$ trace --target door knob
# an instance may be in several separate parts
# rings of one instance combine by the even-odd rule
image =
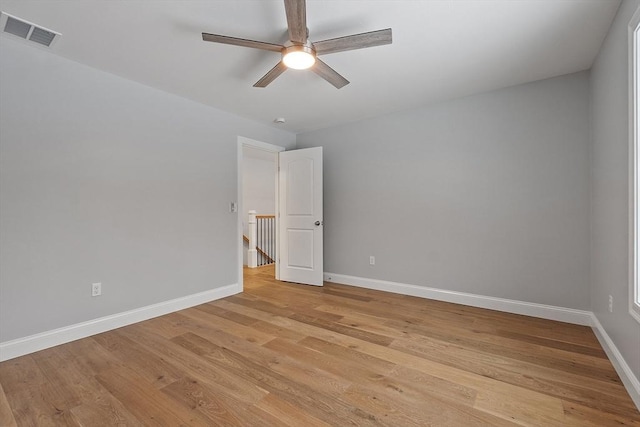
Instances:
[[[321,225],[321,221],[316,221],[315,224],[316,226],[320,226]]]

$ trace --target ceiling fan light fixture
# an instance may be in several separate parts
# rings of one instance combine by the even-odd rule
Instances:
[[[285,65],[289,68],[300,70],[308,69],[314,65],[316,61],[315,51],[311,47],[303,45],[296,45],[284,48],[282,60]]]
[[[339,90],[350,82],[324,62],[316,57],[320,55],[373,47],[392,43],[392,32],[391,28],[318,41],[314,43],[309,40],[309,32],[306,19],[306,0],[284,0],[285,10],[289,40],[284,45],[202,32],[203,41],[233,45],[281,53],[281,60],[270,70],[257,81],[253,86],[257,88],[265,88],[289,68],[301,70],[309,69]]]

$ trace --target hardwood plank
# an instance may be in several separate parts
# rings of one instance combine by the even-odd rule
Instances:
[[[397,312],[402,312],[402,316],[413,316],[419,323],[423,321],[444,320],[453,324],[459,323],[494,329],[500,327],[507,331],[513,331],[534,334],[542,334],[547,337],[556,336],[558,340],[587,345],[597,349],[601,347],[590,328],[583,326],[530,317],[444,302],[403,295],[387,293],[380,291],[368,290],[331,283],[325,286],[345,293],[349,288],[361,292],[365,292],[369,295],[377,295],[381,297],[373,300],[367,305],[358,305],[353,302],[348,307],[353,310],[364,309],[370,311],[375,308],[378,313],[394,312],[393,316],[397,318]],[[344,302],[340,305],[347,306]]]
[[[514,423],[463,405],[448,405],[436,399],[430,399],[428,405],[424,405],[424,396],[419,393],[411,392],[392,383],[388,383],[385,387],[372,388],[360,385],[353,385],[345,394],[345,399],[355,405],[363,407],[373,413],[380,413],[379,417],[393,425],[421,426],[430,425],[455,426],[497,426],[514,427]]]
[[[240,324],[246,326],[250,326],[257,322],[257,320],[247,316],[220,308],[213,304],[203,304],[193,308],[206,312]]]
[[[22,357],[16,358],[6,361],[0,363],[0,384],[2,384],[5,392],[10,394],[23,388],[43,385],[48,381],[35,362],[32,355],[27,355]]]
[[[478,391],[471,387],[465,386],[455,382],[449,381],[403,366],[398,365],[389,373],[388,377],[400,384],[406,389],[414,389],[425,395],[425,401],[434,398],[446,402],[454,402],[465,406],[474,407],[477,399]]]
[[[218,393],[216,389],[207,384],[192,378],[185,378],[163,388],[162,391],[186,406],[203,414],[211,420],[211,425],[224,427],[228,426],[267,425],[274,425],[268,422],[270,418],[275,421],[267,412],[255,413],[251,408],[251,404],[237,400],[224,394]]]
[[[336,290],[333,289],[329,287],[324,290],[324,294],[328,294],[344,298],[355,299],[355,300],[368,302],[372,300],[372,297],[359,294],[361,293],[353,293]]]
[[[271,340],[273,336],[260,332],[250,327],[226,319],[197,309],[190,309],[176,313],[189,318],[192,320],[191,326],[196,325],[210,325],[214,330],[232,334],[251,343],[262,344]],[[193,328],[188,329],[193,331]]]
[[[563,346],[554,345],[555,341],[550,340],[542,341],[530,339],[518,339],[518,335],[507,336],[496,331],[460,328],[449,325],[409,325],[387,320],[384,324],[398,330],[461,344],[485,351],[501,354],[509,353],[518,358],[526,358],[530,361],[544,365],[552,365],[557,366],[566,362],[562,368],[564,370],[571,369],[579,365],[591,368],[589,372],[582,370],[580,374],[593,375],[596,370],[603,379],[617,382],[618,379],[607,358],[589,351],[582,351],[585,347],[573,344],[563,343]]]
[[[414,341],[396,340],[391,346],[405,352],[440,363],[468,371],[475,374],[493,378],[499,381],[541,392],[555,397],[580,403],[586,406],[591,405],[605,411],[626,411],[635,407],[630,399],[622,401],[612,398],[620,393],[621,389],[620,385],[594,380],[588,377],[573,375],[553,368],[541,367],[523,361],[481,353],[435,340]]]
[[[239,376],[254,381],[272,393],[318,418],[326,422],[344,425],[350,424],[354,425],[371,426],[385,425],[376,416],[360,408],[352,406],[335,396],[323,393],[316,390],[309,384],[297,381],[272,371],[267,371],[258,365],[239,354],[224,348],[220,348],[216,361],[221,365],[234,372]]]
[[[331,425],[314,417],[308,413],[303,411],[298,407],[280,398],[273,394],[268,394],[254,406],[272,415],[278,421],[274,425],[284,425],[292,427],[304,426],[307,427],[330,427]]]
[[[494,333],[498,336],[509,338],[543,346],[591,356],[600,358],[608,361],[605,351],[600,347],[596,347],[580,345],[543,337],[521,333],[499,330]]]
[[[11,406],[12,411],[18,426],[81,426],[75,418],[71,412],[71,408],[65,407],[65,401],[57,396],[54,388],[50,383],[45,383],[38,386],[28,386],[17,390],[7,395],[7,400]]]
[[[372,316],[372,317],[387,318],[384,313],[393,313],[393,319],[411,324],[423,322],[425,316],[421,314],[417,314],[403,310],[399,307],[394,309],[389,307],[382,307],[378,306],[373,302],[364,303],[359,301],[349,300],[347,301],[333,301],[329,303],[324,303],[317,306],[318,310],[331,312],[337,314],[343,314],[347,315],[353,313]],[[472,326],[472,320],[468,320],[467,325]]]
[[[600,411],[572,402],[562,401],[565,417],[566,425],[586,427],[619,426],[631,426],[640,427],[640,420],[631,420],[624,416]]]
[[[390,371],[393,367],[380,371],[366,368],[368,367],[348,361],[343,358],[339,358],[326,353],[310,349],[299,344],[284,339],[276,338],[263,346],[280,353],[286,354],[300,362],[312,365],[352,382],[365,381],[379,378]]]
[[[544,394],[532,393],[527,390],[514,387],[501,388],[478,390],[474,404],[475,408],[506,420],[516,422],[523,425],[536,426],[568,426],[561,400]],[[507,389],[511,393],[507,399]]]
[[[410,415],[396,407],[394,402],[387,401],[387,399],[379,397],[374,391],[368,390],[362,387],[355,387],[348,390],[344,396],[345,400],[355,406],[377,414],[388,425],[394,425],[411,427],[412,426],[418,427],[424,425],[433,425],[432,420],[428,420],[427,411],[421,411],[419,419],[413,419]]]
[[[242,294],[240,295],[236,295],[226,298],[226,300],[231,302],[249,307],[276,315],[286,317],[294,314],[294,311],[287,309],[285,305],[275,304],[261,299],[253,298],[247,298],[248,295]]]
[[[323,336],[327,337],[328,336],[324,333],[324,329],[316,327],[314,332],[313,328],[309,329],[304,329],[304,326],[302,329],[306,333],[313,335],[317,333],[319,336]],[[281,325],[286,324],[289,320],[280,318],[275,317],[277,318],[272,318],[272,322],[273,321]],[[558,411],[560,406],[560,402],[557,398],[553,403],[552,407],[556,408],[556,411]],[[341,336],[344,342],[345,337],[341,335],[333,336],[329,336],[329,338],[334,340]],[[295,329],[301,330],[300,325],[297,326],[289,325],[290,328]],[[348,346],[362,346],[362,342],[358,344],[348,344]],[[444,356],[440,362],[447,362],[448,358]],[[532,379],[527,379],[528,383],[532,383],[536,381]],[[518,381],[513,381],[509,383],[516,386]],[[554,397],[567,397],[564,395],[554,395]],[[571,391],[575,397],[576,394],[576,390]],[[586,390],[577,390],[580,392],[589,392]],[[484,372],[479,374],[480,376],[485,374]],[[554,386],[547,385],[547,388]],[[490,397],[489,401],[494,402]],[[629,399],[627,399],[627,403],[629,403]],[[540,391],[538,390],[531,390],[534,391]],[[473,357],[475,360],[475,355]]]
[[[323,311],[319,311],[315,309],[317,302],[310,302],[307,294],[314,290],[307,290],[300,286],[294,286],[287,294],[278,296],[273,294],[269,289],[257,289],[253,290],[254,295],[258,296],[264,301],[277,305],[286,307],[286,309],[296,314],[306,315],[319,318],[330,321],[335,321],[340,320],[343,316]],[[316,297],[325,299],[328,294],[322,293]]]
[[[121,330],[116,330],[94,336],[93,339],[119,359],[121,366],[126,366],[134,370],[138,375],[157,388],[163,387],[175,381],[180,378],[182,374],[178,368],[168,363],[160,357],[149,353],[144,349],[137,345],[136,341],[125,336]],[[117,368],[110,370],[117,371]]]
[[[205,426],[212,425],[213,421],[200,412],[181,404],[160,391],[144,378],[129,368],[123,367],[99,374],[96,379],[137,418],[147,425],[167,426],[172,425],[178,426],[186,424],[192,426]]]
[[[217,361],[226,354],[223,350],[231,350],[236,353],[244,355],[243,357],[268,371],[278,373],[289,378],[296,378],[298,382],[308,384],[313,383],[316,390],[330,394],[341,393],[350,385],[350,381],[306,363],[301,363],[287,355],[276,352],[264,347],[251,347],[229,335],[225,336],[220,335],[216,344],[197,335],[189,333],[179,337],[182,342],[188,341],[190,344],[199,346],[200,355],[205,359]]]
[[[34,359],[32,355],[28,355],[0,363],[0,383],[6,399],[10,406],[14,417],[18,425],[48,426],[67,425],[79,425],[70,412],[70,401],[67,396],[56,394],[56,385],[50,383]]]
[[[96,342],[92,336],[84,339],[74,341],[64,345],[73,356],[79,365],[83,367],[84,372],[94,375],[114,368],[122,366],[121,360],[112,353]]]
[[[0,426],[13,427],[17,426],[15,419],[12,412],[11,406],[8,401],[1,383],[0,384]]]
[[[355,345],[345,347],[316,337],[310,336],[300,341],[300,344],[307,347],[323,353],[333,355],[341,360],[357,364],[361,366],[368,367],[376,372],[386,373],[396,367],[396,364],[367,353],[359,351]]]
[[[125,333],[130,334],[140,344],[152,352],[161,356],[176,366],[181,366],[186,376],[197,378],[200,382],[204,382],[211,386],[215,386],[216,392],[228,395],[233,398],[250,403],[254,403],[264,397],[267,393],[264,389],[250,382],[245,381],[211,363],[201,356],[207,352],[198,350],[191,340],[185,345],[182,337],[187,334],[174,338],[170,341],[164,341],[161,337],[140,329],[129,328]]]
[[[483,403],[479,407],[486,412],[501,416],[506,419],[520,420],[524,421],[531,418],[530,414],[535,413],[541,408],[548,408],[552,414],[552,419],[556,419],[561,410],[561,401],[557,398],[482,376],[425,359],[390,348],[380,347],[367,342],[354,339],[350,337],[319,334],[324,335],[324,339],[339,347],[343,347],[342,352],[346,349],[373,357],[392,362],[447,381],[455,382],[476,391],[477,397]],[[513,399],[519,403],[512,407],[500,406],[498,402]],[[310,337],[310,343],[319,342]]]
[[[115,398],[112,394],[105,390],[102,394],[96,395],[93,399],[71,409],[71,413],[81,426],[126,426],[141,427],[145,425],[128,411],[122,403]]]
[[[573,353],[567,350],[561,350],[527,343],[497,336],[481,331],[452,327],[446,328],[387,321],[380,325],[381,319],[368,315],[351,314],[345,317],[339,322],[355,328],[384,335],[393,338],[402,338],[411,342],[419,342],[433,338],[440,342],[445,342],[475,352],[502,357],[507,357],[534,364],[543,367],[552,366],[563,373],[568,373],[613,383],[619,386],[621,383],[615,371],[608,360],[586,355]]]
[[[349,336],[383,346],[388,346],[393,342],[393,338],[378,334],[357,329],[334,322],[327,321],[309,316],[300,314],[295,314],[288,317],[294,320],[314,326],[340,334]]]
[[[258,320],[257,322],[252,325],[253,328],[261,331],[271,335],[277,337],[293,341],[298,341],[305,338],[305,335],[289,329],[271,324],[262,320]]]
[[[246,271],[244,293],[0,363],[0,425],[100,425],[344,426],[479,425],[579,426],[640,425],[640,415],[590,328],[436,301],[330,283],[323,287],[310,287],[274,281],[273,266]]]
[[[138,324],[150,330],[153,330],[155,334],[160,335],[165,338],[170,339],[188,331],[180,325],[170,321],[169,319],[163,316],[150,319]]]
[[[103,388],[94,378],[85,376],[73,353],[68,350],[68,346],[63,345],[32,354],[34,360],[47,379],[47,384],[50,384],[60,403],[61,407],[69,409],[91,400],[103,392]]]

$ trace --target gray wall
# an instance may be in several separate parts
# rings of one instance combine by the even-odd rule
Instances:
[[[228,212],[228,202],[237,200],[237,135],[292,147],[296,135],[261,125],[73,62],[2,37],[0,41],[0,334],[1,342],[238,282],[236,215]],[[90,296],[91,282],[103,282],[103,295],[97,299]]]
[[[325,233],[325,271],[336,273],[579,309],[589,309],[589,190],[588,73],[575,74],[495,91],[434,106],[298,135],[297,147],[324,146]],[[369,266],[369,255],[376,255],[376,266]]]
[[[640,325],[629,313],[629,246],[629,181],[628,169],[629,161],[629,114],[628,57],[627,28],[634,12],[640,5],[638,0],[623,2],[591,71],[590,90],[591,97],[592,171],[591,179],[592,195],[591,308],[635,374],[640,379]],[[612,295],[614,300],[614,313],[608,313],[608,295]]]

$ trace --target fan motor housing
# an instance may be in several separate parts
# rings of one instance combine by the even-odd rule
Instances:
[[[306,69],[312,66],[316,60],[316,52],[312,44],[308,41],[304,44],[289,44],[284,46],[281,52],[282,54],[282,60],[289,68],[300,69]]]

